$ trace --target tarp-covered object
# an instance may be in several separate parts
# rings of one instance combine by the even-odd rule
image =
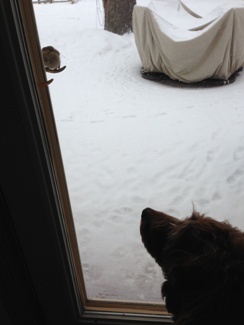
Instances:
[[[214,0],[155,0],[150,2],[148,7],[135,6],[133,13],[133,30],[137,47],[142,63],[144,72],[160,72],[164,73],[173,79],[188,83],[197,82],[210,78],[226,80],[237,70],[244,65],[244,1],[240,0]]]

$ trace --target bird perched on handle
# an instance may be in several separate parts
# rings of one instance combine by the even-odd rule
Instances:
[[[42,48],[42,55],[45,67],[45,70],[48,72],[57,73],[63,71],[65,68],[65,66],[61,68],[60,67],[61,63],[60,56],[60,52],[52,46],[47,46]]]

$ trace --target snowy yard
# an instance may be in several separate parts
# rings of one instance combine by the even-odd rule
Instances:
[[[60,141],[87,290],[89,297],[149,301],[160,301],[161,270],[147,253],[140,240],[139,229],[141,211],[147,206],[181,218],[191,214],[193,202],[196,209],[219,220],[228,219],[233,224],[244,230],[244,71],[232,85],[215,88],[175,88],[143,79],[140,74],[141,63],[135,44],[133,34],[120,36],[104,31],[100,23],[102,16],[95,0],[81,0],[76,3],[34,4],[41,47],[52,45],[60,51],[62,64],[67,66],[65,71],[54,76],[54,82],[49,86]],[[148,0],[137,0],[138,4],[148,4]]]

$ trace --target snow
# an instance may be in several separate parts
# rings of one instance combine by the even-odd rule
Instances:
[[[154,16],[161,30],[176,42],[180,41],[193,39],[209,31],[210,33],[213,25],[217,20],[222,18],[228,11],[235,10],[238,8],[243,8],[244,4],[242,0],[235,0],[227,3],[226,0],[197,0],[199,1],[191,0],[152,0],[149,5],[150,10],[154,12]],[[234,4],[234,10],[233,7],[233,2]]]
[[[223,15],[224,11],[224,6],[218,7],[201,17],[197,13],[193,15],[192,12],[188,12],[182,4],[177,0],[160,0],[162,1],[154,0],[156,1],[151,1],[149,6],[150,10],[154,12],[154,16],[161,30],[165,32],[169,37],[175,41],[180,41],[193,39],[197,37],[206,32],[207,28],[206,28],[209,24],[211,29],[211,24],[217,19]]]
[[[219,220],[227,219],[234,225],[244,229],[243,207],[244,185],[244,105],[243,100],[244,72],[231,85],[215,88],[175,88],[143,79],[140,74],[141,63],[132,34],[120,36],[104,31],[98,20],[102,21],[102,1],[82,0],[75,3],[34,4],[41,47],[52,45],[61,52],[62,65],[68,66],[64,72],[54,75],[54,82],[49,86],[52,100],[70,196],[87,291],[89,298],[161,302],[161,284],[163,280],[160,268],[146,251],[140,239],[139,228],[141,211],[147,206],[181,218],[191,214],[193,203],[196,209]],[[137,0],[138,5],[147,5],[150,0]]]

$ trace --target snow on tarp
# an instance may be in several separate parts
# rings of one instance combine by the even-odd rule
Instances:
[[[224,1],[211,2],[200,0],[196,1],[184,0],[155,0],[150,2],[148,7],[135,6],[133,13],[133,30],[137,47],[142,63],[144,72],[162,72],[169,76],[170,78],[188,83],[201,81],[208,78],[221,79],[227,79],[238,69],[244,65],[244,1],[232,1],[227,3]],[[198,3],[198,11],[195,10],[196,3]],[[204,6],[205,10],[201,10]]]

